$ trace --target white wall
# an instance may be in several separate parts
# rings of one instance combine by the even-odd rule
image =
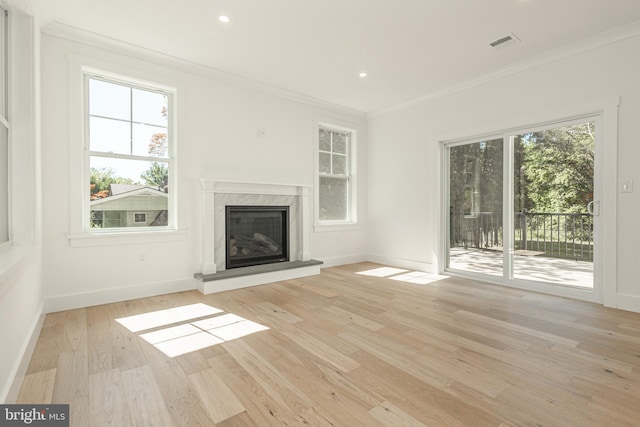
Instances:
[[[11,107],[10,111],[11,137],[11,163],[10,167],[11,187],[11,218],[12,246],[0,248],[0,349],[0,402],[13,402],[16,396],[38,335],[43,317],[43,300],[41,282],[41,254],[39,224],[40,212],[39,187],[38,98],[38,68],[39,32],[30,17],[21,13],[13,1],[9,6],[11,23],[10,43],[11,47]]]
[[[314,116],[328,113],[325,109],[220,81],[213,72],[147,53],[131,54],[117,47],[99,48],[93,40],[81,43],[58,35],[44,34],[42,44],[43,127],[43,206],[44,284],[49,310],[58,310],[195,287],[192,276],[200,269],[202,220],[199,179],[204,178],[231,181],[283,184],[312,185],[314,177]],[[83,247],[70,247],[67,236],[73,229],[71,219],[81,207],[73,205],[72,177],[81,167],[70,153],[78,149],[78,119],[75,115],[77,99],[70,99],[70,77],[77,62],[178,87],[178,201],[179,228],[187,231],[186,235],[176,241]],[[355,256],[364,259],[365,234],[362,226],[359,230],[328,233],[311,233],[311,256],[316,259],[330,258],[334,263],[347,262]],[[357,124],[364,131],[364,116],[333,110],[333,115]],[[362,174],[361,217],[366,220],[366,176]],[[361,159],[366,159],[366,140],[360,141]],[[265,130],[266,138],[257,137],[258,127]],[[139,254],[145,254],[145,264],[138,263]]]
[[[618,179],[633,179],[636,183],[640,182],[638,131],[637,123],[640,115],[640,38],[636,35],[614,43],[583,51],[559,60],[539,64],[534,67],[398,110],[376,115],[369,119],[369,258],[404,265],[411,263],[432,269],[438,263],[439,203],[437,198],[440,191],[440,140],[471,137],[490,131],[500,131],[516,126],[536,124],[535,118],[553,119],[553,112],[579,113],[582,105],[597,105],[620,96],[619,114],[618,159],[613,159],[614,170],[617,163],[618,176],[607,176],[608,181],[614,185],[605,191],[612,191]],[[640,241],[640,226],[637,213],[640,209],[640,190],[630,194],[617,194],[617,232],[612,217],[608,227],[617,237],[617,261],[612,259],[613,269],[602,279],[606,287],[611,285],[617,275],[617,289],[612,289],[615,299],[610,305],[640,311],[640,282],[637,278],[637,246]],[[615,137],[604,142],[604,156],[612,152]]]

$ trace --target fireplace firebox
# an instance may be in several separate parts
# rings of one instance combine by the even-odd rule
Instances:
[[[226,222],[226,269],[289,261],[289,206],[226,206],[225,212]]]

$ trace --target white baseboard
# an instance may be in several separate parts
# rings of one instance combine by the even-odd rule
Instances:
[[[358,263],[367,261],[367,256],[364,254],[355,254],[357,255],[352,255],[333,257],[325,258],[327,257],[322,257],[323,264],[322,267],[323,268],[333,267],[342,265]]]
[[[12,381],[0,396],[0,402],[10,403],[14,403],[17,398],[32,356],[39,337],[40,332],[45,319],[44,302],[39,307],[39,314],[34,320],[20,352],[19,356],[16,360],[15,366],[12,372]]]
[[[209,294],[259,285],[314,275],[320,274],[320,264],[309,266],[286,270],[268,272],[243,276],[214,280],[203,282],[199,281],[198,288],[203,294]]]
[[[617,308],[620,309],[640,313],[640,296],[633,295],[627,294],[617,294]]]
[[[437,274],[439,273],[433,264],[419,261],[405,259],[373,254],[367,254],[366,259],[368,261],[391,266],[396,267],[420,271],[428,273]]]
[[[187,278],[187,279],[140,284],[123,287],[53,297],[46,299],[46,312],[48,313],[86,307],[128,300],[184,291],[197,289],[199,281],[194,278]]]

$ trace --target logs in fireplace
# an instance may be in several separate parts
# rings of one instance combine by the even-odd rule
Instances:
[[[278,252],[280,248],[280,245],[266,235],[255,232],[252,237],[244,236],[236,236],[231,238],[229,243],[231,256],[238,256],[238,254],[247,256],[253,253],[273,254]]]
[[[278,262],[289,261],[289,210],[288,206],[226,206],[226,269]]]

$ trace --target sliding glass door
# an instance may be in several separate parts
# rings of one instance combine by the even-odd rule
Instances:
[[[594,204],[595,121],[586,121],[513,135],[514,174],[514,205],[513,278],[531,280],[593,289],[594,232],[594,213],[591,208]]]
[[[449,156],[448,192],[449,208],[448,268],[496,276],[503,276],[503,168],[503,138],[496,138],[450,146],[448,150]]]
[[[596,250],[596,235],[598,207],[595,182],[596,146],[596,117],[510,132],[489,138],[445,144],[445,162],[446,270],[540,290],[538,285],[556,286],[585,291],[594,290],[594,254]]]

